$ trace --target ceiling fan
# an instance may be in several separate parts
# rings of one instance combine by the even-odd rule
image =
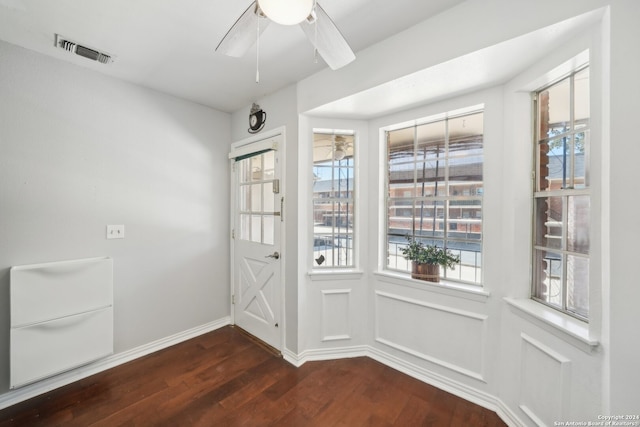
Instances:
[[[339,161],[348,156],[353,156],[353,137],[349,135],[326,135],[327,139],[321,134],[315,134],[320,137],[314,140],[314,161],[318,161],[322,162],[328,160],[335,160]]]
[[[258,41],[260,35],[271,21],[284,25],[294,25],[299,24],[315,48],[317,52],[334,71],[346,65],[355,59],[355,55],[347,42],[331,19],[316,0],[256,0],[250,5],[229,30],[216,48],[217,52],[234,57],[242,57],[254,43]]]

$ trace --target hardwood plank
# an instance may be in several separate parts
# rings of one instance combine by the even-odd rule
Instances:
[[[430,406],[428,402],[429,397],[425,400],[417,396],[411,395],[406,403],[397,419],[395,420],[395,424],[401,426],[421,426],[426,424],[425,420]]]
[[[17,426],[182,426],[226,426],[235,425],[258,426],[429,426],[456,425],[493,427],[505,425],[495,413],[396,371],[376,361],[365,357],[328,361],[310,362],[296,368],[232,327],[225,327],[90,377],[0,411],[0,427]]]

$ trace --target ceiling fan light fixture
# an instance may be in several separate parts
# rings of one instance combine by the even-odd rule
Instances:
[[[313,0],[258,0],[258,4],[263,13],[271,20],[282,25],[295,25],[304,21],[311,13],[313,8],[314,2]]]
[[[336,147],[335,151],[334,152],[334,160],[339,161],[344,159],[346,155],[346,151],[341,147]]]

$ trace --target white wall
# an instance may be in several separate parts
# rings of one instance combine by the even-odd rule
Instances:
[[[356,63],[337,72],[323,71],[299,83],[297,101],[301,113],[420,69],[602,7],[601,23],[535,63],[523,75],[499,87],[370,121],[370,141],[359,148],[368,152],[369,176],[358,203],[369,207],[368,228],[363,231],[369,259],[363,264],[363,280],[347,286],[342,274],[319,285],[300,276],[301,307],[315,307],[302,313],[300,360],[367,354],[415,376],[498,411],[510,424],[549,425],[556,421],[597,421],[601,415],[637,414],[640,397],[636,388],[640,380],[639,345],[636,314],[640,290],[635,284],[634,250],[640,226],[635,218],[639,205],[633,187],[633,173],[639,149],[634,137],[634,119],[640,112],[640,82],[635,76],[640,65],[640,52],[636,47],[640,29],[632,22],[640,16],[640,3],[633,0],[515,2],[508,0],[470,0],[397,36],[360,52]],[[485,138],[484,293],[460,292],[426,286],[376,273],[379,269],[382,195],[378,187],[383,173],[376,168],[382,160],[377,148],[379,127],[471,105],[485,102]],[[566,332],[579,322],[569,319],[564,330],[539,319],[552,312],[517,308],[503,298],[528,302],[530,265],[530,219],[531,121],[528,83],[539,74],[585,49],[591,49],[593,80],[593,133],[600,146],[594,150],[594,188],[591,323],[578,328],[584,339]],[[351,289],[345,323],[366,317],[369,340],[348,340],[329,349],[321,337],[325,311],[330,311],[321,295],[323,289]],[[300,204],[299,233],[308,232],[306,206]],[[301,119],[301,135],[313,127],[313,117]],[[423,44],[443,33],[450,34],[442,43]],[[340,314],[346,303],[335,297],[335,313]],[[301,157],[300,174],[307,174]],[[445,31],[456,27],[455,35]]]
[[[330,358],[338,352],[342,354],[359,354],[360,347],[370,342],[370,320],[368,300],[368,281],[372,270],[369,266],[370,250],[370,210],[367,202],[372,188],[370,181],[375,167],[369,160],[370,142],[368,123],[364,121],[331,119],[307,116],[302,116],[300,126],[300,141],[298,167],[300,178],[299,189],[298,232],[299,250],[298,259],[298,285],[300,296],[300,348],[313,351],[299,353],[297,363],[307,360]],[[350,130],[355,131],[355,199],[354,244],[356,248],[355,267],[336,273],[312,268],[314,262],[312,257],[313,237],[313,171],[311,166],[313,162],[313,132],[315,128]]]
[[[285,288],[284,315],[284,324],[285,332],[283,353],[289,351],[294,353],[298,352],[299,330],[298,307],[299,303],[298,290],[298,236],[296,231],[298,226],[298,186],[299,176],[297,164],[298,154],[298,118],[296,85],[292,85],[276,93],[254,101],[268,114],[263,132],[279,128],[284,128],[285,134],[285,149],[280,158],[285,165],[281,182],[281,192],[285,198],[284,207],[285,238],[282,244],[282,255],[281,262],[284,268],[283,281]],[[253,136],[248,132],[249,124],[248,120],[251,106],[246,107],[232,114],[232,141],[237,142]],[[260,133],[254,135],[259,137]]]
[[[492,0],[467,0],[390,38],[357,53],[357,61],[337,71],[326,69],[299,82],[298,110],[304,112],[331,102],[458,57],[471,53],[603,6],[610,3],[602,0],[524,1]]]
[[[9,365],[9,267],[16,265],[110,255],[114,260],[115,353],[120,353],[229,316],[228,225],[229,174],[226,156],[230,142],[230,115],[199,105],[126,83],[4,43],[0,43],[0,396],[7,393]],[[126,238],[122,240],[105,240],[106,224],[124,224]]]
[[[635,174],[640,153],[640,146],[637,142],[637,118],[640,112],[640,81],[637,76],[640,65],[640,51],[637,47],[637,42],[640,38],[640,27],[636,24],[640,13],[640,1],[614,1],[611,8],[610,37],[609,87],[605,88],[610,98],[603,101],[604,107],[609,106],[608,115],[605,119],[605,127],[610,126],[609,142],[610,148],[609,166],[610,170],[610,186],[604,190],[609,194],[603,201],[605,208],[608,201],[609,228],[609,241],[610,253],[604,275],[606,310],[609,355],[610,383],[610,413],[623,414],[640,412],[640,357],[640,329],[638,325],[638,305],[640,301],[640,287],[638,283],[638,257],[637,242],[640,235],[640,222],[637,215],[640,203],[637,197],[630,196],[637,193]]]
[[[500,88],[494,88],[370,121],[370,135],[378,134],[380,128],[484,103],[484,172],[483,225],[483,288],[475,292],[444,291],[440,286],[428,286],[408,280],[397,278],[384,272],[383,261],[375,257],[369,264],[377,272],[372,283],[374,299],[374,326],[373,345],[375,349],[385,352],[435,374],[450,377],[461,383],[490,394],[495,390],[495,367],[490,361],[494,359],[498,340],[499,318],[497,304],[500,299],[502,278],[504,268],[499,257],[490,255],[499,253],[501,247],[502,223],[500,209],[504,201],[501,196],[502,176],[502,92]],[[384,200],[384,170],[380,170],[372,182],[376,186],[367,193],[377,200]],[[374,224],[378,236],[384,234],[384,214],[378,206],[378,217]],[[377,165],[386,163],[384,153],[376,149],[370,162]],[[375,255],[383,253],[386,244],[382,238],[370,246],[376,248]]]
[[[358,53],[358,62],[337,72],[323,71],[285,90],[256,100],[268,114],[266,129],[286,127],[285,210],[286,352],[303,360],[365,353],[462,396],[498,410],[510,423],[532,425],[561,418],[578,421],[605,415],[638,413],[640,373],[637,316],[640,289],[635,283],[635,236],[640,235],[633,175],[639,148],[634,139],[635,119],[640,111],[640,54],[638,50],[640,5],[636,0],[542,0],[519,2],[508,0],[469,0],[395,37]],[[103,255],[115,257],[117,352],[228,315],[228,284],[215,285],[228,279],[228,206],[228,163],[226,158],[229,142],[247,138],[249,106],[230,116],[110,79],[4,44],[0,46],[0,209],[0,326],[0,341],[8,344],[8,267],[16,264]],[[300,234],[308,231],[305,151],[300,149],[316,119],[298,114],[373,86],[597,8],[611,6],[602,21],[600,61],[602,156],[598,210],[597,291],[603,294],[593,320],[600,344],[595,350],[506,303],[503,298],[528,296],[529,236],[521,225],[530,208],[519,192],[528,185],[528,157],[516,143],[529,144],[521,131],[528,126],[526,92],[518,92],[519,81],[371,121],[368,142],[359,147],[367,164],[360,206],[367,206],[362,274],[329,281],[309,280]],[[486,104],[485,292],[448,291],[378,274],[381,201],[377,129],[383,125],[479,103]],[[353,340],[323,342],[323,318],[333,305],[340,309]],[[105,224],[126,224],[128,237],[122,241],[104,241]],[[0,350],[0,382],[7,384],[7,350]],[[423,40],[442,40],[442,34],[450,34],[443,42],[425,44]],[[446,331],[432,327],[437,324],[448,324]]]

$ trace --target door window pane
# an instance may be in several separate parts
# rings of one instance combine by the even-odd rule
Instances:
[[[240,214],[239,223],[240,221],[240,227],[239,238],[243,240],[251,240],[251,228],[250,215],[242,214]]]
[[[273,245],[275,241],[275,200],[276,194],[272,193],[275,179],[275,154],[272,150],[254,156],[237,161],[236,166],[238,171],[237,178],[239,180],[238,199],[239,214],[238,219],[238,238],[257,243]]]
[[[275,235],[275,225],[274,225],[276,218],[272,215],[263,215],[263,241],[262,243],[270,245],[274,245]]]
[[[257,243],[262,243],[262,217],[259,215],[251,215],[251,233],[250,240]]]
[[[250,186],[251,201],[250,210],[253,212],[262,212],[262,184],[254,184]]]
[[[272,213],[275,209],[274,203],[273,182],[270,182],[262,184],[262,193],[263,193],[262,197],[263,203],[262,211],[268,213]]]
[[[275,172],[275,151],[270,151],[263,154],[263,158],[262,163],[263,172],[262,179],[267,180],[272,180],[276,177],[274,176]]]

